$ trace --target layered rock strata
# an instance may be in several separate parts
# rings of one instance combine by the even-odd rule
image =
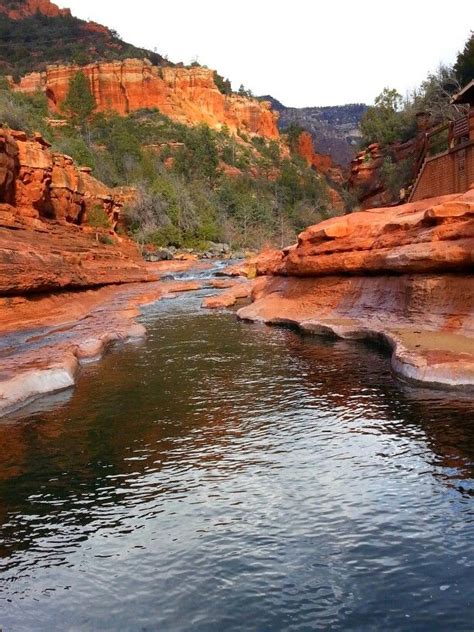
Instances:
[[[121,191],[114,191],[93,177],[89,168],[77,166],[69,156],[52,151],[49,143],[38,134],[30,138],[22,131],[7,130],[0,128],[0,203],[11,204],[18,216],[40,219],[53,219],[65,223],[80,225],[87,223],[88,213],[99,208],[107,214],[112,230],[117,225],[123,205],[123,195]]]
[[[253,303],[238,312],[240,318],[271,323],[292,324],[310,333],[335,335],[345,338],[362,338],[383,341],[392,349],[392,367],[396,374],[408,380],[443,387],[474,388],[474,188],[465,194],[427,200],[392,208],[375,209],[325,221],[302,232],[296,245],[283,251],[269,254],[255,265],[260,276],[253,292]]]
[[[214,81],[214,71],[203,67],[188,68],[171,66],[155,67],[149,60],[127,59],[115,62],[100,62],[81,67],[72,65],[50,65],[45,72],[37,72],[26,75],[16,84],[11,84],[14,90],[30,94],[41,91],[47,95],[50,108],[54,111],[59,111],[68,91],[70,80],[80,70],[88,78],[97,106],[97,112],[113,111],[122,115],[145,108],[156,108],[174,120],[190,125],[205,123],[213,128],[220,129],[225,125],[232,131],[240,131],[276,140],[279,136],[277,124],[278,116],[272,111],[268,102],[233,94],[225,95],[220,92]]]
[[[157,278],[145,266],[134,243],[115,234],[114,228],[120,218],[122,204],[120,196],[90,175],[90,170],[77,167],[70,157],[50,151],[49,145],[39,134],[30,139],[22,132],[0,130],[0,295],[21,295],[27,293],[90,287],[112,283],[120,283],[152,280]],[[87,225],[88,214],[98,210],[102,211],[102,217],[109,222],[109,228],[96,229]]]

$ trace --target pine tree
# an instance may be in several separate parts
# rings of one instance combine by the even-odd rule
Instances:
[[[470,81],[474,79],[474,32],[471,32],[471,34],[465,45],[463,51],[458,54],[454,69],[457,78],[462,86],[467,85]]]
[[[87,79],[83,72],[79,71],[70,79],[68,92],[62,106],[62,110],[68,117],[73,125],[85,126],[96,108],[96,104],[95,99],[92,93]]]

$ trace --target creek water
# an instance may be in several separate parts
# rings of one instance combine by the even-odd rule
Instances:
[[[292,331],[238,322],[232,312],[210,313],[199,310],[201,296],[186,295],[145,308],[142,319],[148,330],[147,341],[115,347],[98,363],[85,366],[75,390],[44,399],[0,422],[0,626],[3,632],[73,630],[245,630],[266,631],[291,630],[471,630],[474,601],[474,399],[404,386],[392,379],[386,352],[361,344],[304,337]]]

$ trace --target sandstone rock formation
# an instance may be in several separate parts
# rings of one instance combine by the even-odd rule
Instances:
[[[22,132],[0,130],[0,294],[18,295],[33,292],[95,286],[110,283],[150,280],[157,277],[147,270],[138,254],[136,246],[129,241],[114,234],[113,230],[120,216],[122,192],[118,195],[90,175],[90,170],[78,168],[69,157],[50,151],[48,143],[38,135],[30,139]],[[109,219],[110,229],[94,229],[87,225],[87,213],[97,208],[104,209]]]
[[[69,292],[31,297],[0,298],[0,333],[2,345],[2,370],[0,374],[0,416],[40,395],[65,389],[73,386],[81,363],[98,359],[113,341],[145,337],[145,328],[134,320],[139,314],[139,306],[179,292],[199,289],[200,284],[193,281],[156,281],[147,284],[136,283],[118,287],[110,286],[73,293]]]
[[[212,309],[220,309],[227,308],[234,305],[239,299],[245,299],[250,297],[252,286],[252,281],[234,281],[215,280],[211,285],[217,289],[223,289],[226,291],[204,298],[202,305],[203,308]]]
[[[8,205],[0,204],[0,295],[23,295],[35,292],[55,291],[71,288],[85,288],[103,285],[152,280],[157,278],[143,263],[134,244],[126,239],[108,236],[106,244],[96,239],[96,231],[87,227],[59,223],[55,221],[34,219],[18,215],[15,208]]]
[[[357,197],[362,209],[374,208],[392,203],[398,203],[400,199],[400,191],[393,192],[389,190],[383,170],[384,160],[389,157],[394,164],[404,161],[409,161],[408,169],[411,173],[408,178],[412,180],[416,177],[415,168],[423,147],[423,137],[419,135],[404,143],[397,143],[383,150],[378,143],[373,143],[357,154],[351,163],[350,174],[348,183],[350,188]]]
[[[397,374],[409,380],[444,387],[474,387],[474,187],[466,193],[427,200],[392,208],[383,208],[360,212],[326,221],[302,232],[296,245],[257,262],[257,272],[260,276],[253,293],[254,303],[238,311],[241,318],[267,322],[293,324],[308,332],[331,334],[347,338],[369,338],[385,342],[393,349],[392,366]]]
[[[328,191],[331,205],[334,210],[342,212],[345,208],[345,204],[339,192],[333,185],[342,185],[344,181],[344,176],[342,168],[334,163],[332,159],[329,155],[319,154],[315,152],[311,133],[304,131],[298,136],[296,151],[315,171],[324,175],[330,185]]]
[[[327,176],[337,184],[342,184],[344,181],[344,176],[342,168],[338,165],[337,166],[329,155],[317,153],[314,148],[313,139],[310,133],[306,131],[303,131],[298,138],[297,150],[299,155],[305,159],[310,166],[314,167],[315,170]]]
[[[5,1],[0,1],[0,13],[4,14],[9,18],[15,20],[19,20],[23,18],[35,15],[36,13],[40,13],[45,16],[50,17],[68,16],[72,15],[69,9],[61,9],[55,4],[47,0],[22,0],[22,2],[9,2]]]
[[[16,84],[12,84],[13,89],[29,94],[39,91],[46,92],[51,110],[58,111],[67,94],[69,83],[74,74],[81,70],[88,79],[97,104],[97,111],[114,111],[122,115],[145,108],[157,108],[164,114],[184,124],[207,123],[210,127],[218,129],[225,125],[232,131],[238,130],[272,139],[278,138],[277,117],[267,102],[238,95],[224,95],[218,89],[214,80],[214,71],[201,67],[186,68],[170,66],[156,67],[149,60],[127,59],[123,61],[96,63],[81,67],[72,65],[49,65],[45,72],[37,72],[26,75]]]
[[[277,110],[280,116],[279,123],[282,131],[292,125],[300,126],[309,132],[312,136],[315,148],[318,153],[325,155],[329,154],[337,165],[341,165],[345,168],[349,165],[355,153],[355,149],[359,143],[361,135],[359,128],[359,123],[367,108],[365,104],[349,104],[337,106],[293,108],[287,107],[275,99],[271,98],[273,108]]]
[[[389,208],[374,209],[327,220],[300,233],[297,247],[288,250],[285,259],[285,267],[288,274],[298,276],[317,276],[337,274],[356,274],[413,273],[440,271],[466,272],[474,266],[474,189],[459,196],[446,196]]]
[[[65,155],[50,151],[50,144],[37,133],[31,139],[22,131],[8,131],[0,128],[0,203],[9,203],[16,209],[15,213],[24,217],[47,218],[80,225],[86,223],[88,212],[98,207],[106,211],[112,230],[117,225],[123,205],[124,195],[122,191],[115,192],[91,176],[90,169],[77,167],[71,158]]]

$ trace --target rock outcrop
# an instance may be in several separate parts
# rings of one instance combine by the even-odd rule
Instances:
[[[337,184],[342,184],[344,181],[344,174],[342,168],[334,163],[334,162],[330,155],[317,153],[314,148],[313,138],[309,132],[303,131],[299,136],[297,142],[297,151],[300,156],[305,159],[307,163],[317,171],[328,177]]]
[[[337,211],[342,211],[346,208],[341,195],[335,187],[344,184],[344,176],[342,168],[334,163],[330,155],[320,154],[314,151],[313,138],[309,132],[304,131],[298,136],[296,149],[297,153],[316,171],[324,175],[328,181],[330,202],[333,209]]]
[[[23,77],[18,84],[12,84],[13,89],[29,94],[39,91],[46,92],[51,110],[58,111],[67,94],[70,80],[80,69],[88,79],[97,105],[97,111],[114,111],[122,115],[145,108],[156,108],[174,120],[187,124],[207,123],[210,127],[218,129],[225,125],[232,131],[240,131],[273,139],[278,139],[277,114],[272,111],[268,102],[233,94],[224,96],[215,85],[213,70],[201,67],[154,66],[149,60],[127,59],[123,61],[95,63],[81,67],[72,65],[49,65],[45,72],[34,72]]]
[[[361,134],[359,128],[359,123],[368,107],[363,104],[349,104],[337,106],[293,108],[287,107],[272,97],[267,97],[272,100],[272,105],[280,114],[279,124],[282,132],[291,125],[301,126],[311,134],[317,152],[324,155],[329,154],[336,164],[340,164],[345,168],[350,164],[360,140]]]
[[[89,168],[76,166],[72,158],[50,150],[50,144],[37,133],[31,139],[22,131],[8,131],[0,128],[0,203],[7,203],[14,207],[16,214],[24,217],[56,219],[60,221],[79,225],[87,223],[87,213],[99,208],[106,212],[112,229],[117,225],[123,205],[123,195],[121,191],[114,191],[93,177]]]
[[[133,243],[116,235],[113,230],[119,219],[122,206],[121,193],[116,194],[90,175],[90,170],[78,168],[70,157],[50,151],[49,145],[39,134],[30,139],[22,132],[0,130],[0,295],[22,295],[26,293],[89,287],[106,284],[149,280],[157,277],[147,270]],[[109,228],[96,229],[87,224],[88,213],[99,210],[105,211],[109,221]]]
[[[238,311],[241,318],[266,322],[293,324],[308,332],[319,334],[331,334],[346,338],[366,338],[385,342],[393,350],[392,367],[398,375],[412,381],[443,387],[474,387],[474,187],[466,193],[393,207],[361,212],[325,221],[304,231],[295,246],[267,256],[257,263],[258,280],[253,293],[254,303]]]
[[[384,148],[378,143],[374,143],[358,153],[351,162],[350,174],[348,182],[349,188],[358,200],[362,209],[374,208],[400,202],[408,199],[409,189],[413,184],[419,170],[426,146],[426,134],[432,128],[432,122],[428,114],[421,112],[417,115],[417,130],[414,137],[405,142],[397,142]],[[387,174],[384,170],[384,165],[387,160],[399,173],[395,183],[388,183]]]
[[[51,17],[69,16],[72,14],[68,8],[61,9],[55,4],[47,0],[24,0],[15,2],[11,2],[5,1],[0,1],[0,13],[2,13],[12,20],[20,20],[26,17],[34,16],[37,12],[44,16]]]

